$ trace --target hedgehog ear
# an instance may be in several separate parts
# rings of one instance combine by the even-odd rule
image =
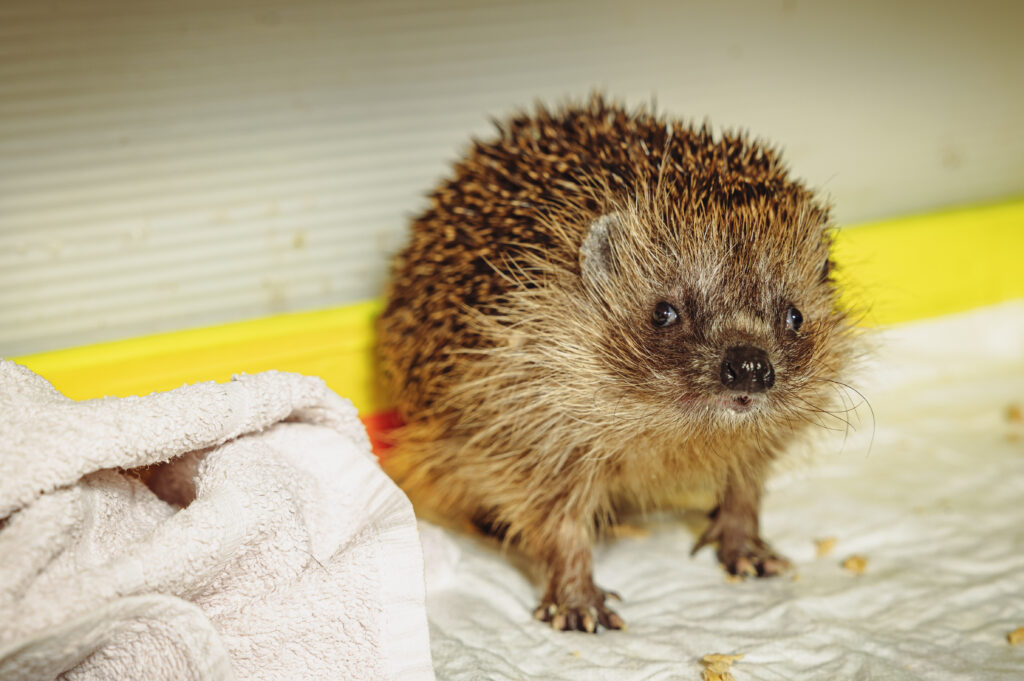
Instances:
[[[585,282],[599,282],[607,279],[613,267],[611,242],[615,234],[621,227],[621,219],[619,213],[610,213],[599,217],[592,222],[586,234],[580,249],[579,257],[582,276]]]
[[[830,277],[835,266],[831,256],[825,259],[825,261],[820,271],[820,281],[823,283],[828,281]]]

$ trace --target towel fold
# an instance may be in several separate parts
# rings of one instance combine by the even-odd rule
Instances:
[[[239,376],[227,384],[204,383],[150,396],[75,402],[59,394],[47,381],[11,361],[0,361],[0,679],[70,678],[225,679],[432,679],[424,603],[422,558],[411,505],[378,467],[354,408],[315,378],[275,372]]]

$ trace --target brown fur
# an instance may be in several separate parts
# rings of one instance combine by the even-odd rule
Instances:
[[[477,142],[431,197],[432,206],[414,222],[410,242],[397,258],[379,331],[383,367],[405,427],[400,430],[388,468],[422,512],[502,527],[507,539],[543,568],[549,585],[536,615],[562,629],[622,626],[591,579],[590,547],[596,533],[623,510],[675,507],[681,496],[704,490],[720,504],[703,542],[717,542],[720,557],[731,571],[771,574],[785,565],[758,536],[757,517],[761,486],[770,463],[796,435],[827,412],[850,353],[850,328],[829,275],[828,209],[790,176],[774,150],[740,135],[721,135],[594,98],[585,104],[521,115],[499,126],[497,138]],[[754,408],[738,414],[719,376],[724,349],[740,343],[764,348],[775,369],[775,386],[753,397]],[[668,328],[655,328],[650,311],[662,300],[677,308],[680,322]],[[796,333],[785,326],[788,307],[798,307],[805,321]],[[595,226],[602,216],[612,216],[607,237]]]

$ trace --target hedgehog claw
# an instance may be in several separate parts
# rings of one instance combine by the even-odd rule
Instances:
[[[535,619],[549,623],[553,629],[560,631],[578,631],[586,633],[597,633],[599,626],[611,630],[620,630],[626,628],[623,619],[602,602],[608,592],[598,591],[600,600],[595,604],[573,606],[559,605],[553,602],[544,602],[534,610],[533,615]]]

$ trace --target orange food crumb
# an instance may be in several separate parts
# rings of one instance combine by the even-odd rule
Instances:
[[[815,544],[818,558],[820,558],[828,555],[832,552],[836,545],[838,540],[834,536],[821,539],[815,540]]]
[[[853,555],[844,560],[841,565],[843,568],[858,575],[864,574],[867,566],[867,558],[859,555]]]
[[[648,528],[627,523],[622,523],[611,526],[610,533],[613,537],[620,539],[623,538],[646,538],[650,536],[651,532]]]
[[[709,654],[702,658],[701,663],[704,667],[702,677],[704,681],[736,681],[730,671],[732,663],[743,658],[742,654],[735,655]]]

